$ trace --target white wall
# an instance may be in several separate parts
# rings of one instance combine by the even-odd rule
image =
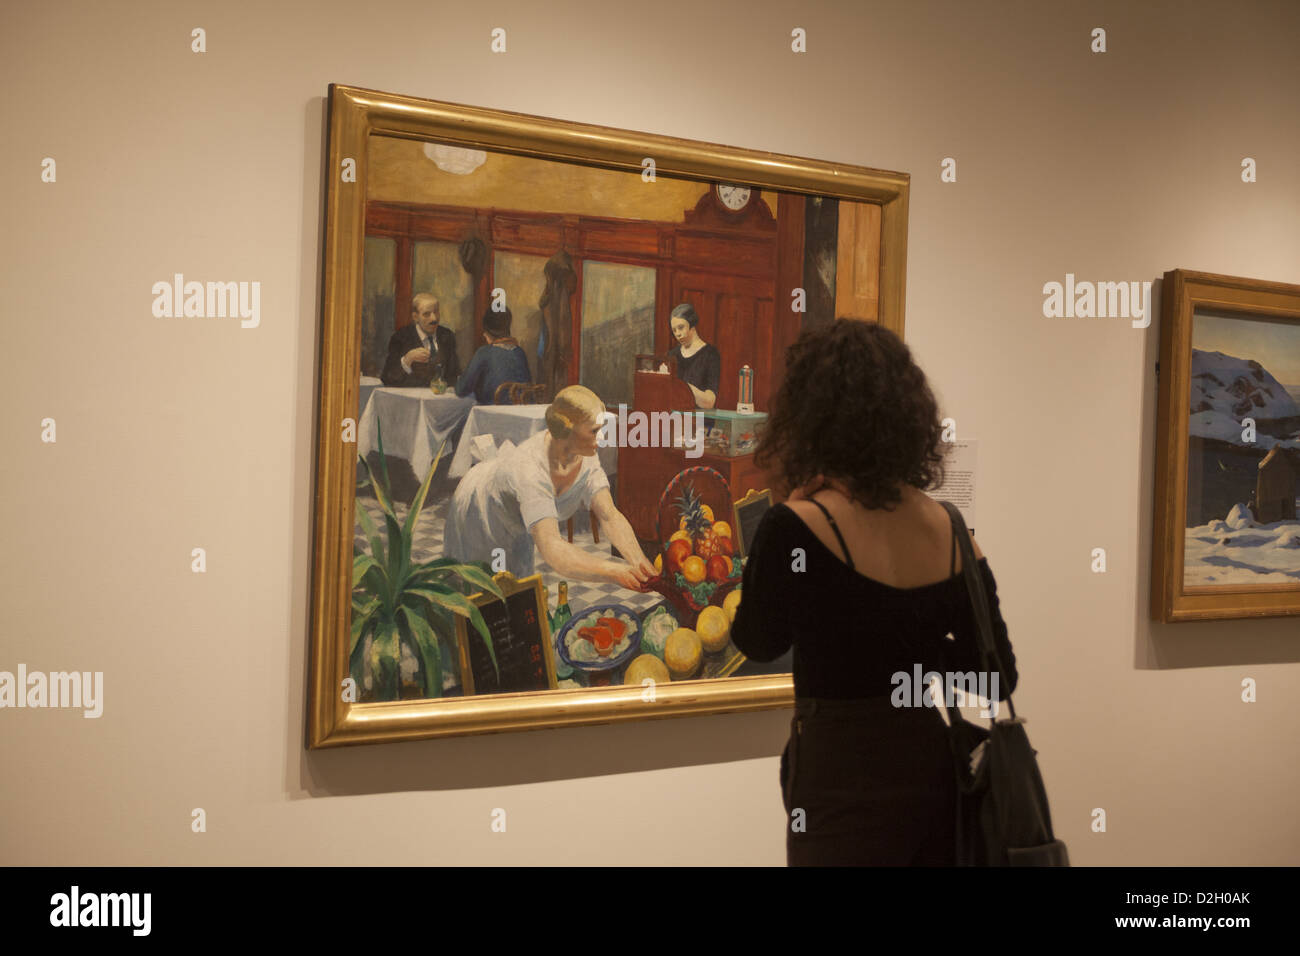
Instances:
[[[1293,864],[1300,861],[1296,619],[1159,626],[1147,621],[1159,322],[1137,331],[1124,319],[1044,319],[1041,286],[1055,279],[1152,280],[1177,267],[1300,283],[1300,61],[1293,50],[1300,9],[1290,3],[659,3],[503,2],[487,6],[335,1],[305,6],[48,3],[6,10],[0,44],[3,321],[0,325],[4,520],[0,669],[103,670],[106,708],[98,721],[65,711],[0,711],[0,860],[12,863],[785,863],[777,762],[789,719],[786,711],[306,753],[303,747],[325,91],[333,82],[912,173],[906,335],[963,437],[980,441],[980,543],[992,562],[1023,679],[1017,696],[1049,787],[1057,827],[1077,864]],[[178,271],[190,278],[261,281],[262,324],[153,318],[151,284]],[[508,54],[489,53],[489,30],[507,28]],[[939,183],[942,158],[958,159],[958,183]],[[1259,681],[1259,703],[1240,703],[1240,680]],[[190,573],[191,548],[207,548],[208,573]],[[1243,156],[1258,160],[1259,183],[1239,181]],[[508,809],[508,833],[489,832],[493,807]],[[788,51],[793,27],[808,30],[808,53]],[[1108,53],[1090,53],[1090,30],[1107,29]],[[1107,549],[1109,573],[1090,572],[1092,548]],[[207,29],[207,53],[190,53],[191,28]],[[1108,811],[1108,833],[1089,831],[1092,808]],[[57,444],[40,442],[43,418],[57,419]],[[57,183],[39,181],[45,156],[57,159]],[[207,833],[190,832],[193,807],[207,810]]]

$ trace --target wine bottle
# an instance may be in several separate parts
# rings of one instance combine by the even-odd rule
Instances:
[[[567,581],[561,581],[559,585],[556,612],[550,617],[552,640],[554,640],[566,622],[573,616],[568,603],[568,588]],[[557,680],[565,680],[574,676],[573,669],[565,664],[557,652],[555,657],[556,673]]]
[[[573,616],[568,601],[568,582],[562,580],[559,584],[558,597],[556,610],[551,619],[551,629],[553,634],[557,634],[566,622]]]

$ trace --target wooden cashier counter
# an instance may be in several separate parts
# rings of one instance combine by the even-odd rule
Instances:
[[[769,489],[769,482],[753,461],[759,432],[768,415],[753,408],[753,372],[747,365],[740,369],[739,401],[736,408],[716,408],[722,362],[716,346],[701,342],[694,328],[674,311],[670,324],[679,345],[665,355],[636,355],[632,406],[625,422],[618,422],[617,506],[642,541],[660,542],[658,523],[661,496],[674,477],[684,469],[703,465],[718,471],[728,483],[733,501],[740,501],[748,491]],[[688,442],[666,443],[664,420],[671,424],[669,437],[677,439],[685,426]],[[633,422],[644,421],[644,431],[629,442]],[[704,418],[703,436],[697,434],[697,410]],[[679,413],[668,417],[653,418],[655,412]]]

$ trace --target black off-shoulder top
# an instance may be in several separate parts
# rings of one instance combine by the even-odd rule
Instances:
[[[854,699],[887,696],[895,689],[894,673],[913,674],[915,664],[925,671],[978,671],[980,665],[973,611],[962,571],[941,581],[915,588],[896,588],[852,570],[787,505],[775,505],[764,516],[755,533],[744,570],[741,600],[732,629],[732,639],[738,649],[754,662],[775,661],[790,651],[796,697]],[[1014,690],[1018,677],[1006,625],[1001,615],[994,577],[985,557],[978,561],[993,623],[994,643],[1005,672],[999,674],[999,700]],[[803,551],[803,570],[797,570],[795,548]]]

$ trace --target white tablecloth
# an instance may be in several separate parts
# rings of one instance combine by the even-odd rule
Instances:
[[[417,480],[423,481],[439,447],[465,420],[474,404],[474,397],[459,398],[453,390],[438,396],[426,387],[400,388],[374,388],[365,407],[358,430],[358,451],[364,458],[378,449],[378,425],[382,427],[384,453],[408,460]],[[444,452],[444,459],[450,452],[449,446]]]
[[[358,408],[363,414],[367,406],[370,396],[375,389],[383,386],[382,380],[376,377],[368,376],[360,376]]]
[[[462,477],[478,460],[473,450],[473,437],[484,434],[492,435],[498,448],[507,439],[517,446],[545,427],[544,415],[549,406],[545,404],[528,405],[476,405],[471,409],[449,470],[449,476],[455,478]],[[598,459],[607,476],[615,474],[617,465],[617,448],[598,448]]]

